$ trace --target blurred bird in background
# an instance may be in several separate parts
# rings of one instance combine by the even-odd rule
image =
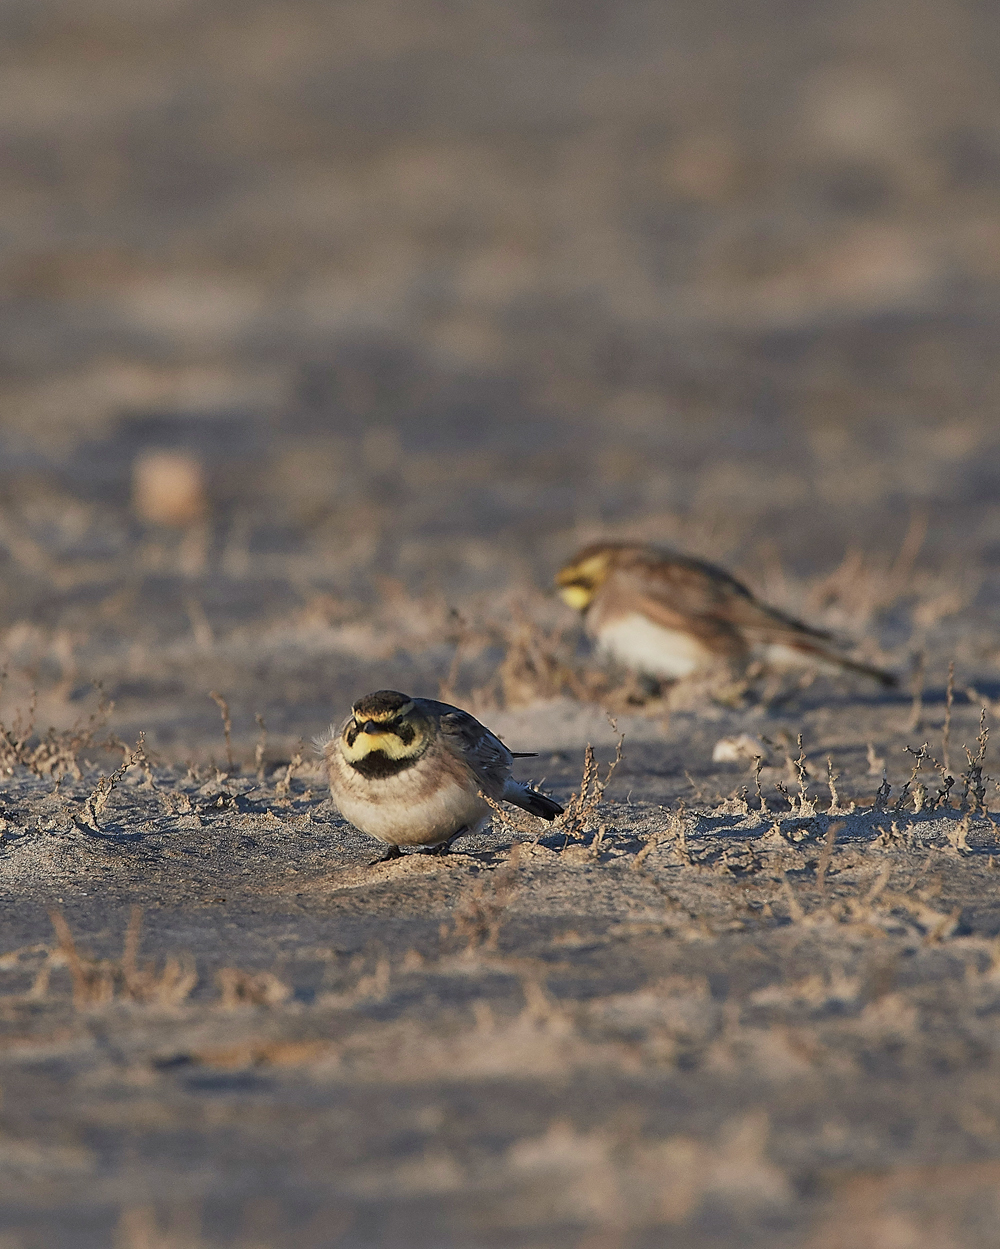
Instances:
[[[840,655],[830,634],[807,625],[761,602],[742,583],[712,564],[649,545],[624,543],[595,543],[582,550],[560,570],[555,579],[565,603],[582,613],[586,632],[608,658],[654,681],[674,681],[716,668],[745,672],[753,663],[772,668],[805,666],[828,671],[844,670],[866,676],[889,688],[898,682],[894,674]]]

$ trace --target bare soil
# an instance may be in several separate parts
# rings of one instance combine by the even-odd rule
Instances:
[[[793,1249],[993,1249],[1000,1210],[1000,831],[993,728],[1000,705],[1000,438],[997,423],[997,19],[990,7],[959,3],[470,5],[14,0],[3,4],[4,294],[0,307],[0,893],[0,1249],[528,1249]],[[551,586],[559,562],[599,535],[653,539],[723,563],[776,605],[833,630],[902,678],[889,694],[854,679],[764,678],[728,704],[694,685],[640,706],[619,674],[603,674]],[[451,699],[536,758],[517,765],[571,808],[555,827],[513,816],[443,858],[414,854],[390,864],[333,809],[311,744],[360,694],[380,686]],[[178,453],[204,472],[204,496],[186,520],[158,524],[134,489],[136,464],[154,451]]]

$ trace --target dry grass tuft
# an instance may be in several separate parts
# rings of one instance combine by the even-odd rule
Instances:
[[[275,791],[277,798],[281,801],[287,801],[291,788],[291,782],[296,771],[303,765],[305,745],[300,739],[283,776],[275,785]]]
[[[191,956],[170,956],[165,960],[162,970],[158,972],[152,963],[141,965],[138,960],[139,943],[141,928],[141,910],[133,906],[126,935],[122,961],[122,975],[127,993],[133,1000],[173,1007],[191,995],[199,979]]]
[[[233,773],[235,766],[231,739],[232,729],[232,722],[228,703],[222,695],[213,689],[208,696],[219,706],[222,721],[224,736],[227,767],[227,773]]]
[[[506,863],[492,872],[481,876],[462,895],[453,913],[453,923],[450,932],[446,925],[442,932],[443,942],[460,945],[468,953],[477,948],[491,951],[496,949],[503,915],[519,888],[517,879],[522,861],[523,850],[521,844],[515,844]]]
[[[160,971],[152,964],[141,965],[138,960],[142,912],[133,906],[125,936],[123,955],[120,961],[92,958],[79,950],[64,916],[56,909],[49,912],[57,939],[58,962],[70,969],[73,1001],[77,1009],[86,1009],[107,1004],[116,998],[168,1008],[175,1007],[188,998],[198,983],[198,976],[193,961],[186,955],[168,957]],[[49,959],[36,981],[31,996],[42,997],[47,989],[52,960]]]
[[[480,796],[492,810],[495,817],[501,825],[507,828],[517,836],[533,838],[540,836],[539,828],[544,828],[544,822],[519,808],[515,807],[507,808],[480,790]]]
[[[578,840],[597,823],[597,814],[605,792],[623,755],[624,734],[619,734],[615,756],[609,765],[605,775],[602,779],[595,755],[590,743],[586,746],[580,786],[566,804],[564,813],[557,821],[558,827],[570,838]],[[617,732],[617,724],[611,719],[612,728]]]
[[[833,611],[846,622],[858,628],[869,622],[877,612],[895,603],[903,596],[912,592],[914,567],[927,536],[928,520],[927,512],[919,511],[913,515],[898,552],[894,558],[888,559],[867,555],[856,548],[848,548],[838,568],[814,581],[806,595],[806,606],[811,615]]]
[[[685,804],[681,801],[676,812],[671,813],[666,826],[661,832],[656,832],[647,837],[645,843],[635,856],[629,865],[629,869],[641,873],[645,871],[645,864],[650,855],[666,842],[671,845],[682,864],[691,865],[691,858],[687,843],[686,812]]]
[[[566,1119],[553,1122],[544,1136],[517,1141],[508,1152],[507,1167],[526,1177],[522,1206],[536,1212],[542,1209],[561,1218],[581,1220],[611,1236],[623,1236],[627,1229],[682,1225],[690,1221],[704,1203],[729,1206],[736,1210],[775,1213],[792,1202],[793,1193],[787,1174],[768,1157],[770,1122],[764,1113],[752,1113],[723,1123],[717,1141],[707,1142],[679,1135],[657,1140],[644,1138],[627,1128],[578,1131]],[[605,1246],[631,1244],[623,1239],[596,1240],[592,1231],[585,1243]]]
[[[513,606],[494,602],[472,622],[452,608],[446,637],[456,645],[450,671],[440,685],[440,697],[447,701],[461,701],[459,678],[463,664],[489,650],[500,655],[491,679],[469,691],[468,702],[478,709],[513,708],[566,696],[582,702],[598,702],[609,705],[635,705],[649,699],[632,676],[611,675],[578,654],[579,630],[576,625],[546,621],[552,603],[539,596],[533,601],[517,603]]]
[[[989,727],[986,722],[988,709],[984,706],[981,713],[979,733],[977,739],[977,752],[974,757],[968,747],[964,747],[967,760],[967,768],[962,774],[963,790],[959,809],[978,811],[985,815],[987,811],[986,800],[986,783],[989,778],[984,776],[983,766],[985,762],[989,736]]]
[[[33,690],[26,716],[17,711],[11,726],[0,721],[0,768],[8,775],[13,775],[15,767],[22,766],[38,777],[60,779],[68,774],[77,781],[83,778],[78,759],[82,751],[90,747],[108,748],[119,745],[113,738],[98,743],[97,734],[106,727],[114,706],[98,687],[99,701],[97,709],[84,721],[77,721],[68,731],[49,727],[42,736],[35,729],[36,694]]]
[[[286,1001],[291,995],[291,988],[271,972],[248,973],[239,969],[227,967],[219,970],[215,978],[220,991],[220,1008],[229,1010],[250,1006],[276,1006]]]
[[[478,698],[485,706],[492,702],[500,706],[515,707],[555,698],[567,693],[577,698],[586,699],[595,692],[575,661],[575,644],[570,640],[571,630],[560,628],[546,630],[519,613],[510,624],[495,626],[493,632],[504,653],[491,683],[476,692]]]
[[[151,784],[152,775],[150,762],[146,754],[144,734],[140,732],[135,749],[123,760],[122,764],[109,775],[101,777],[93,791],[89,794],[84,804],[84,822],[95,831],[100,831],[98,816],[102,814],[108,803],[112,793],[131,767],[140,766],[146,768],[147,784]]]
[[[263,716],[258,712],[254,717],[260,731],[257,743],[255,747],[254,762],[256,776],[258,780],[264,780],[266,775],[265,760],[268,736],[266,724]]]

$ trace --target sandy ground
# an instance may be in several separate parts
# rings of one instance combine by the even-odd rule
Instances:
[[[991,730],[1000,711],[1000,439],[996,417],[1000,202],[996,15],[970,3],[486,4],[38,0],[4,4],[0,480],[0,1249],[729,1249],[993,1249],[1000,1210],[998,794]],[[551,585],[560,562],[597,535],[654,539],[723,563],[776,605],[832,630],[902,679],[891,694],[849,678],[762,681],[735,707],[692,687],[640,708],[598,666]],[[372,866],[379,849],[339,819],[310,745],[360,694],[385,685],[461,703],[532,759],[517,765],[570,807],[556,827],[516,819],[438,856]],[[158,503],[142,464],[167,452],[193,477]],[[600,765],[581,794],[588,745]]]
[[[379,849],[338,817],[311,762],[256,774],[214,766],[133,768],[101,806],[92,781],[9,779],[4,797],[3,1116],[3,1221],[11,1245],[143,1245],[662,1245],[992,1244],[997,1214],[996,1016],[1000,1000],[995,819],[939,802],[934,781],[877,797],[861,737],[890,758],[911,735],[909,701],[827,692],[822,701],[777,718],[753,708],[618,719],[626,748],[605,794],[572,804],[562,827],[508,827],[457,843],[452,854],[370,866]],[[533,774],[564,800],[578,787],[583,739],[596,741],[602,780],[613,753],[611,727],[566,699],[493,716],[511,744],[543,748]],[[751,768],[711,763],[714,742],[793,728],[810,744],[801,779],[779,745],[761,774],[762,811]],[[952,734],[972,742],[977,722],[967,704],[955,712]],[[825,758],[836,759],[833,799]]]

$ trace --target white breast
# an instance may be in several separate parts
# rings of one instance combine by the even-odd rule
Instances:
[[[773,643],[755,649],[755,654],[770,666],[777,668],[800,667],[810,667],[829,674],[835,674],[842,670],[836,662],[813,652],[805,652],[789,645],[778,643]]]
[[[332,777],[333,797],[343,816],[358,829],[391,845],[435,845],[447,840],[462,828],[476,829],[488,820],[491,810],[476,791],[464,788],[447,777],[433,791],[420,793],[418,787],[407,784],[412,774],[404,773],[398,777],[379,782],[352,782],[345,786]]]
[[[712,652],[692,635],[658,625],[642,615],[634,613],[602,625],[597,636],[599,648],[612,658],[629,667],[660,678],[675,679],[687,676],[696,670],[710,664],[713,658]]]

